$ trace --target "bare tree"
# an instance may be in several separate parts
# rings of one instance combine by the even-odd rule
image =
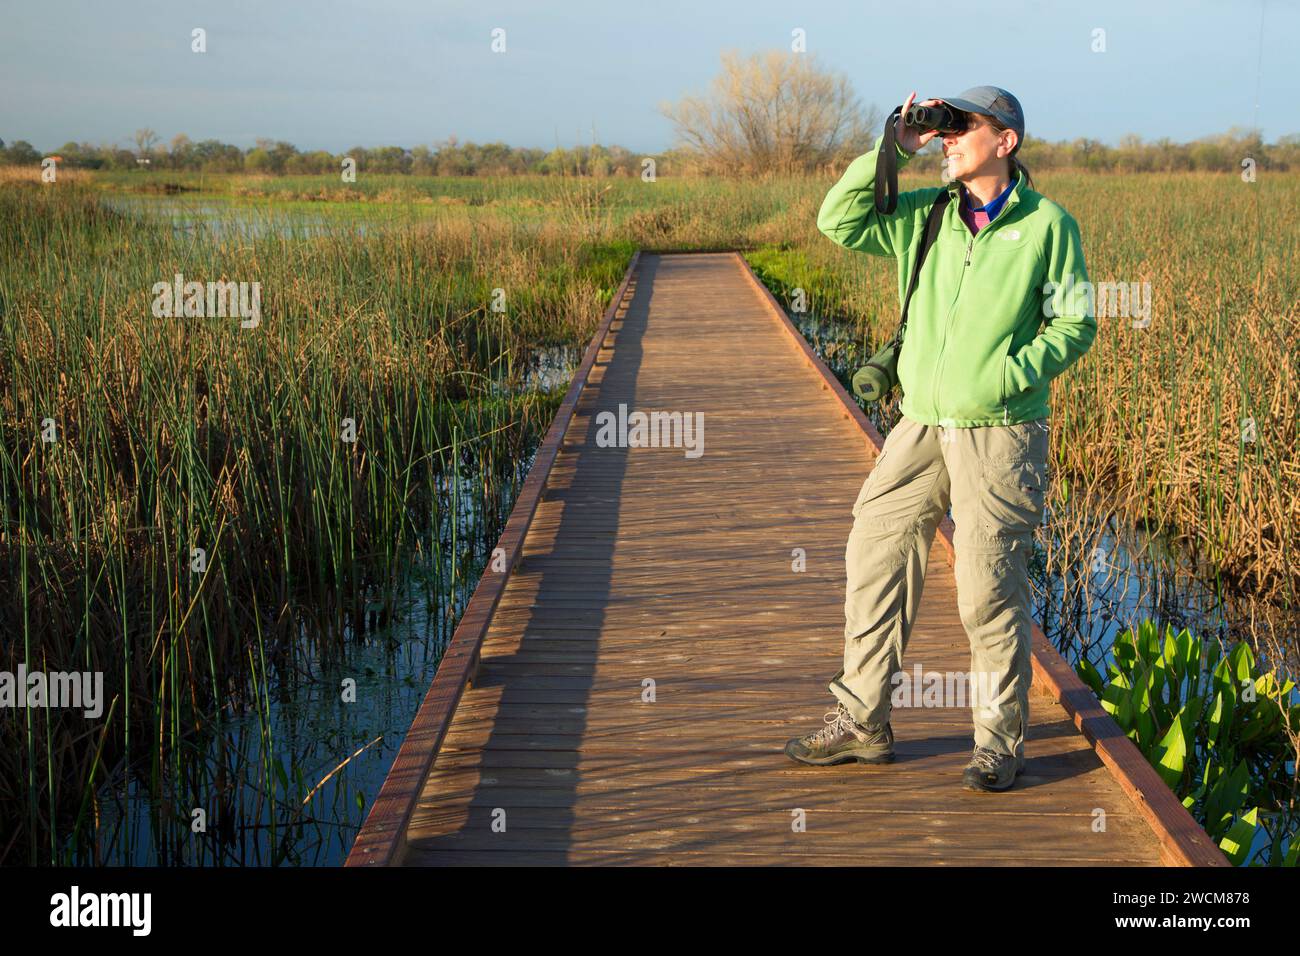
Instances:
[[[133,140],[137,147],[139,159],[149,159],[154,148],[160,141],[156,132],[149,128],[138,129],[134,134]]]
[[[807,172],[838,164],[871,148],[874,130],[884,119],[874,106],[865,113],[843,74],[822,69],[811,55],[773,51],[755,54],[743,60],[731,51],[722,54],[722,73],[714,80],[710,97],[689,96],[676,104],[662,104],[659,110],[675,124],[677,135],[684,151],[701,171],[738,174]]]

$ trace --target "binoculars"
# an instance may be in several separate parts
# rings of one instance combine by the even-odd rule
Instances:
[[[969,113],[941,103],[934,106],[913,106],[908,109],[904,118],[904,125],[923,131],[936,130],[942,133],[960,133],[966,130],[969,122]]]

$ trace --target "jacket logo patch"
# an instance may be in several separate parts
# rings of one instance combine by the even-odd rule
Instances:
[[[1013,230],[1005,230],[998,233],[997,234],[999,238],[1008,241],[1019,240],[1021,233],[1017,230],[1011,229]]]

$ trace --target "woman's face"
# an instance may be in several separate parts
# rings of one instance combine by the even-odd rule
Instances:
[[[1007,169],[1005,157],[1009,155],[1015,144],[1015,133],[1009,130],[996,131],[990,123],[990,117],[982,114],[970,114],[970,124],[966,130],[960,133],[944,133],[943,138],[943,148],[949,174],[952,179],[963,181],[982,176],[1005,174]]]

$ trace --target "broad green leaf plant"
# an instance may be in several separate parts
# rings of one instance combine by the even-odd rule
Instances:
[[[1235,866],[1247,863],[1261,825],[1270,837],[1249,862],[1254,865],[1296,866],[1300,855],[1297,809],[1294,805],[1294,754],[1286,731],[1300,729],[1300,704],[1293,702],[1294,681],[1279,682],[1274,672],[1258,672],[1253,654],[1246,643],[1238,643],[1225,655],[1217,642],[1202,642],[1185,629],[1178,633],[1168,626],[1162,640],[1153,621],[1148,620],[1116,637],[1105,679],[1085,657],[1075,668],[1082,679]]]

